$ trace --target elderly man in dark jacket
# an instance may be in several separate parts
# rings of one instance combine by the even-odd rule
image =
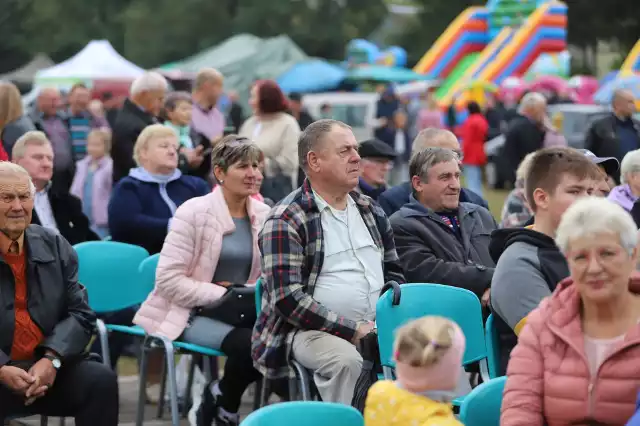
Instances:
[[[460,182],[460,169],[457,155],[453,151],[442,148],[429,148],[414,155],[410,163],[410,170],[413,193],[411,200],[390,218],[399,259],[403,267],[408,282],[421,282],[441,284],[459,287],[473,291],[485,304],[488,300],[488,292],[495,265],[490,255],[488,247],[491,233],[497,226],[489,211],[482,207],[472,204],[459,202]]]
[[[437,147],[449,149],[455,152],[458,156],[460,161],[462,160],[462,154],[459,141],[453,133],[447,130],[434,128],[428,128],[419,132],[412,144],[412,155],[418,152],[431,147]],[[377,199],[378,202],[388,216],[390,216],[401,208],[405,204],[410,201],[412,190],[411,182],[406,182],[390,188],[383,192]],[[461,188],[458,201],[472,203],[488,209],[488,204],[481,196],[466,188]]]
[[[113,184],[129,174],[129,170],[136,167],[133,157],[133,148],[138,137],[145,127],[158,122],[157,117],[160,113],[168,87],[166,79],[157,72],[147,72],[139,77],[132,83],[130,91],[130,98],[126,99],[122,108],[117,115],[112,131],[112,145],[111,156],[113,160]]]
[[[6,162],[0,164],[0,267],[0,303],[4,308],[0,314],[0,420],[6,420],[9,416],[39,414],[53,416],[75,417],[75,424],[81,426],[114,426],[118,424],[118,387],[116,374],[108,367],[85,357],[85,350],[91,338],[95,325],[95,315],[89,307],[86,291],[78,281],[78,259],[71,245],[57,232],[30,223],[34,201],[35,188],[27,172],[20,166]]]

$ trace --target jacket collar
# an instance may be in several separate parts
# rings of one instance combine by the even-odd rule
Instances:
[[[314,196],[311,182],[306,177],[301,187],[300,203],[304,210],[311,212],[312,211],[319,212],[319,208]],[[360,193],[355,189],[348,193],[358,206],[360,209],[369,209],[371,205],[370,198]]]
[[[227,234],[233,232],[235,229],[235,225],[229,211],[228,206],[224,197],[222,188],[218,184],[213,190],[211,194],[212,203],[215,209],[218,220],[222,226],[223,234]],[[261,226],[261,222],[258,220],[256,212],[256,203],[260,202],[249,196],[246,201],[247,205],[247,210],[254,234],[257,234],[260,230]],[[220,208],[220,206],[224,206],[224,208]]]
[[[48,244],[44,240],[41,234],[42,234],[43,230],[37,228],[37,225],[30,225],[25,231],[25,236],[24,241],[27,259],[28,263],[46,263],[54,261],[55,259]]]
[[[428,208],[423,205],[411,194],[408,202],[404,207],[406,217],[418,217],[423,216],[440,217],[432,209]],[[460,219],[461,219],[468,215],[477,210],[478,206],[472,203],[460,202],[458,209],[458,215]]]

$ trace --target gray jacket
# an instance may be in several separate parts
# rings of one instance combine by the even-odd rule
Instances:
[[[460,203],[458,216],[461,230],[461,238],[458,237],[439,215],[426,208],[412,197],[410,202],[406,204],[390,218],[398,255],[404,270],[407,282],[421,283],[434,283],[454,286],[471,290],[480,297],[490,285],[495,265],[489,253],[490,233],[498,227],[490,212],[484,208],[470,203]]]
[[[15,143],[25,132],[36,130],[35,126],[29,117],[25,115],[23,115],[16,120],[6,125],[0,133],[0,139],[2,142],[4,148],[10,159],[12,156],[12,150]]]

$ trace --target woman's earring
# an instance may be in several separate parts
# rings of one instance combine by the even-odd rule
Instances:
[[[224,180],[219,180],[219,184],[222,185],[224,182]]]

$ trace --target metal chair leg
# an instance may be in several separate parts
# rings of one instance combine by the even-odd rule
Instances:
[[[156,416],[157,419],[161,419],[164,414],[165,398],[166,390],[167,370],[165,362],[163,363],[161,372],[160,391],[159,395],[157,411]],[[165,351],[165,357],[167,355]]]
[[[295,360],[291,360],[292,365],[296,371],[300,385],[300,389],[302,394],[302,401],[312,401],[313,399],[310,388],[310,379],[307,371],[305,367],[304,367]]]
[[[191,359],[188,375],[184,398],[182,417],[187,418],[191,403],[191,390],[193,385],[195,369],[199,358],[203,358],[199,355],[193,354],[194,355],[189,355]]]
[[[262,378],[262,379],[257,380],[254,385],[255,387],[254,394],[253,409],[254,411],[262,407],[262,396],[263,384],[262,384],[266,379]]]
[[[172,424],[174,426],[180,426],[180,415],[178,407],[178,394],[176,376],[176,370],[173,343],[168,339],[161,337],[160,339],[164,347],[166,358],[166,365],[169,382],[170,408],[171,412]]]
[[[263,377],[261,381],[260,382],[260,403],[259,401],[260,406],[259,408],[266,406],[268,403],[269,398],[271,390],[270,387],[270,381],[266,378]]]
[[[136,426],[143,426],[146,397],[146,384],[148,365],[147,354],[150,349],[148,346],[150,343],[150,338],[146,335],[142,343],[139,370],[139,379],[138,402],[136,417]]]
[[[65,418],[63,417],[61,417],[59,421],[59,426],[65,426]]]
[[[108,337],[109,334],[105,324],[101,319],[96,319],[96,325],[101,346],[102,356],[103,363],[111,368],[111,362],[110,357]]]

